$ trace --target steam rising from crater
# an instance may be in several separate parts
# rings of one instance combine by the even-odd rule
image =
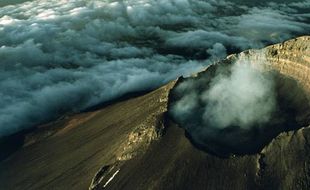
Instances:
[[[275,109],[275,98],[273,81],[271,77],[254,68],[249,64],[244,64],[236,63],[231,69],[231,74],[228,76],[217,75],[212,81],[208,90],[202,93],[200,98],[205,105],[203,116],[203,122],[205,126],[220,128],[222,129],[231,126],[238,126],[242,128],[246,128],[268,122],[271,116],[271,114]]]
[[[274,132],[265,135],[263,131],[268,131],[269,123],[273,123],[276,131],[281,128],[275,127],[281,119],[274,119],[278,109],[276,89],[273,72],[264,71],[265,59],[261,59],[258,62],[250,59],[241,59],[232,64],[223,63],[210,66],[207,71],[200,74],[195,78],[187,78],[179,82],[172,92],[168,114],[183,128],[184,128],[194,143],[205,148],[219,155],[232,152],[236,153],[249,152],[257,150]]]
[[[271,75],[263,72],[256,68],[251,64],[245,63],[242,61],[237,61],[232,67],[219,68],[216,72],[215,77],[209,80],[204,78],[193,80],[187,79],[175,88],[175,93],[178,98],[171,106],[171,113],[176,120],[181,122],[186,129],[190,131],[195,131],[200,135],[203,133],[209,133],[213,130],[222,129],[233,126],[245,129],[268,122],[272,113],[275,109],[275,98],[274,83]]]

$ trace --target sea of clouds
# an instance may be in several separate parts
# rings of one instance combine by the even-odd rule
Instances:
[[[310,6],[310,0],[287,3],[275,3],[271,1],[255,5],[235,1],[213,0],[208,1],[198,0],[125,0],[121,1],[101,0],[34,0],[18,4],[0,7],[0,137],[19,131],[56,118],[67,113],[73,113],[82,111],[91,106],[114,99],[130,92],[154,89],[182,75],[187,75],[199,71],[207,65],[224,57],[228,54],[250,48],[257,48],[304,34],[309,34]]]

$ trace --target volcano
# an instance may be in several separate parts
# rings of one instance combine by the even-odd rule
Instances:
[[[65,116],[58,120],[3,140],[2,145],[9,151],[0,163],[0,184],[3,189],[139,189],[310,189],[310,130],[309,126],[310,110],[310,36],[304,36],[261,49],[245,51],[239,54],[230,55],[225,59],[211,65],[201,72],[187,78],[181,77],[152,92],[112,103],[96,110],[73,115]],[[276,107],[267,122],[246,130],[239,126],[228,126],[217,131],[215,136],[203,136],[202,140],[197,138],[192,130],[188,130],[188,125],[196,122],[200,112],[194,112],[185,120],[180,120],[171,110],[172,106],[185,95],[178,93],[176,89],[181,85],[189,81],[198,86],[201,91],[209,88],[212,80],[220,74],[227,73],[232,66],[237,60],[244,60],[248,64],[252,63],[256,69],[273,77]],[[5,143],[10,142],[10,138],[19,139],[18,144],[11,149]],[[259,66],[254,64],[261,62],[266,63]],[[203,86],[199,85],[202,80]]]

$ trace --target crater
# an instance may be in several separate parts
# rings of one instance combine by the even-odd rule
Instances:
[[[221,63],[211,66],[203,72],[194,77],[184,78],[180,78],[170,93],[168,107],[168,116],[182,128],[184,129],[188,138],[196,148],[221,157],[226,157],[232,155],[245,155],[258,153],[276,137],[281,133],[289,131],[296,130],[309,125],[310,112],[309,97],[307,92],[299,82],[290,76],[282,74],[276,69],[268,69],[260,67],[251,67],[254,71],[257,78],[253,79],[242,76],[234,78],[233,74],[235,65],[240,63],[232,63],[228,59]],[[217,94],[221,98],[210,98],[216,86],[224,78],[228,84]],[[231,96],[223,96],[223,93],[227,93]],[[253,71],[245,74],[253,75]],[[240,73],[235,73],[235,75],[240,75]],[[220,109],[217,105],[221,105]],[[236,80],[235,83],[231,81]]]

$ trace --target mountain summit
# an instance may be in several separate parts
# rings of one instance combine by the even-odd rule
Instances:
[[[310,189],[310,130],[309,126],[310,106],[310,36],[304,36],[258,50],[250,50],[228,56],[226,59],[211,65],[201,72],[187,78],[182,77],[152,92],[108,105],[98,110],[65,117],[54,122],[38,127],[31,132],[22,135],[22,145],[7,158],[0,162],[0,184],[3,189],[156,189]],[[210,91],[218,81],[224,81],[231,86],[233,96],[240,86],[234,87],[234,70],[230,69],[236,64],[251,64],[254,69],[262,73],[272,78],[272,88],[275,105],[268,113],[267,119],[256,118],[240,124],[242,117],[253,107],[242,107],[241,118],[235,114],[227,120],[228,124],[216,130],[217,124],[209,132],[216,135],[203,134],[215,119],[208,117],[214,112],[205,112],[206,107],[220,103],[227,99],[216,99],[215,104],[209,95],[215,91]],[[175,107],[187,114],[180,115],[172,110],[177,104],[182,106]],[[192,91],[197,89],[197,95],[184,99]],[[196,107],[187,105],[191,101],[199,101]],[[262,83],[251,82],[253,86],[260,84],[267,86],[265,79]],[[267,101],[269,96],[258,96],[264,98],[260,103]],[[257,90],[250,96],[255,96],[262,91]],[[264,117],[258,113],[254,110],[255,116]],[[217,76],[226,76],[218,80]],[[185,112],[192,108],[190,113]],[[224,89],[224,93],[230,89]]]

